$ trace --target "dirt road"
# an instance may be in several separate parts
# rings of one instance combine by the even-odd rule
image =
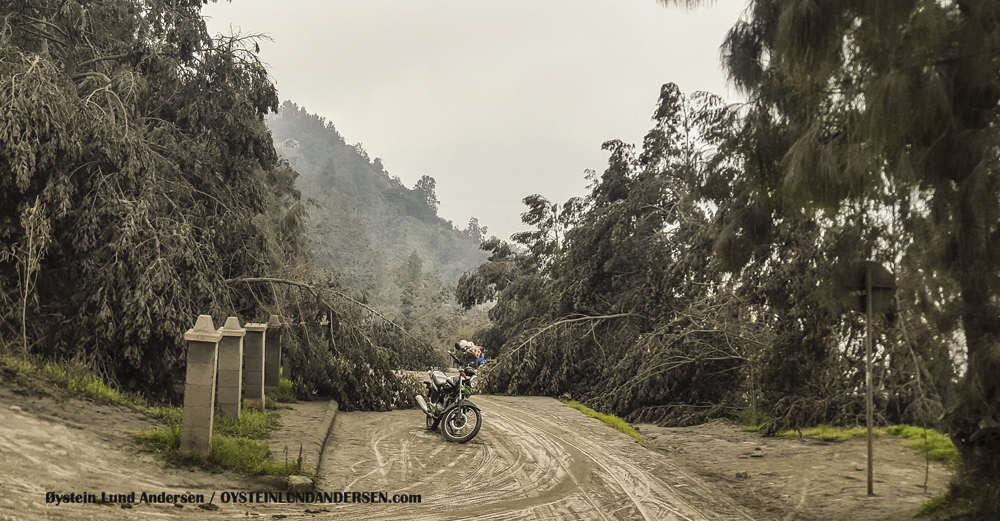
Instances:
[[[483,407],[484,425],[479,435],[467,445],[447,443],[439,432],[425,431],[422,413],[412,410],[377,413],[339,413],[322,463],[317,489],[331,493],[382,491],[388,496],[420,494],[420,503],[244,503],[221,501],[223,492],[279,491],[273,478],[251,478],[184,467],[170,467],[133,447],[125,431],[157,425],[147,418],[119,407],[93,404],[53,392],[25,389],[0,377],[0,521],[56,519],[416,519],[532,520],[537,519],[618,519],[803,521],[840,519],[892,521],[912,518],[913,509],[930,495],[942,493],[951,471],[937,464],[928,465],[896,438],[881,439],[876,446],[876,498],[864,495],[864,440],[834,444],[804,439],[765,439],[722,422],[687,428],[639,427],[653,443],[648,449],[607,426],[549,398],[477,396],[473,399]],[[136,503],[130,506],[46,503],[46,493],[135,493],[202,494],[213,504]]]
[[[474,400],[483,408],[484,425],[476,439],[463,445],[446,442],[440,433],[425,430],[422,414],[413,410],[384,413],[340,413],[329,445],[336,449],[325,454],[317,487],[324,490],[385,491],[388,495],[421,494],[421,504],[359,504],[328,507],[331,511],[362,519],[481,519],[528,520],[555,519],[738,520],[753,519],[721,491],[675,465],[661,453],[640,447],[633,439],[550,398],[477,396]]]

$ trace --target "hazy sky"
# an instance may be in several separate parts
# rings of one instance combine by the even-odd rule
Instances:
[[[207,5],[204,10],[210,32],[265,33],[275,41],[261,43],[261,59],[268,64],[282,100],[290,100],[333,123],[349,143],[361,143],[372,158],[380,157],[387,170],[411,188],[423,174],[436,178],[440,215],[463,229],[472,215],[493,234],[506,238],[525,227],[519,223],[523,196],[539,193],[555,203],[586,194],[585,169],[604,172],[608,156],[600,144],[614,138],[639,145],[650,124],[661,84],[674,81],[685,94],[704,89],[732,100],[737,96],[727,88],[718,52],[726,32],[745,9],[745,0],[721,0],[694,11],[663,7],[655,0],[283,0],[236,0]]]

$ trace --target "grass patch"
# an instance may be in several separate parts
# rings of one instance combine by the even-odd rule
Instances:
[[[275,402],[282,403],[295,403],[297,402],[293,386],[293,382],[289,379],[281,378],[280,383],[278,388],[265,390],[265,403]]]
[[[97,403],[121,405],[163,422],[165,427],[129,432],[138,445],[174,463],[195,463],[226,468],[246,475],[288,475],[302,473],[295,462],[277,464],[269,461],[270,450],[267,445],[254,441],[269,438],[272,430],[281,427],[277,413],[245,409],[240,420],[217,418],[212,438],[213,454],[205,460],[193,460],[180,456],[180,445],[183,408],[171,406],[151,406],[140,398],[127,395],[105,384],[103,380],[83,367],[65,363],[42,362],[32,358],[22,358],[0,351],[0,370],[27,379],[30,386],[32,381],[46,383],[65,390],[70,395],[89,399]],[[273,400],[284,401],[290,396],[293,402],[292,383],[288,380],[282,380],[282,384]]]
[[[181,436],[181,427],[179,423],[177,425],[161,428],[146,429],[142,430],[129,432],[135,442],[147,450],[154,453],[168,458],[172,454],[176,455],[179,451]]]
[[[960,456],[949,437],[933,429],[927,429],[906,425],[873,428],[873,436],[878,437],[886,435],[893,435],[907,440],[906,444],[929,459],[942,462],[954,469],[960,465]],[[839,442],[859,438],[866,438],[868,430],[864,427],[844,428],[827,425],[820,425],[814,428],[799,431],[793,430],[786,430],[778,432],[776,436],[785,438],[802,436],[832,442]]]
[[[96,402],[104,404],[111,404],[130,405],[131,401],[124,394],[109,386],[100,378],[85,368],[66,363],[39,362],[29,359],[22,359],[7,353],[0,353],[0,365],[7,370],[50,383],[65,390],[71,395],[90,399]]]
[[[213,435],[219,435],[227,437],[260,440],[269,438],[272,431],[280,427],[279,414],[272,412],[266,412],[255,409],[244,409],[239,420],[230,418],[216,417],[214,423]]]
[[[957,468],[960,463],[960,455],[949,437],[935,430],[905,425],[900,425],[887,428],[888,433],[908,440],[907,445],[932,460],[943,462],[951,468]]]
[[[243,411],[240,419],[216,418],[211,439],[212,453],[207,459],[186,457],[180,453],[182,408],[173,407],[148,408],[151,414],[160,417],[167,425],[163,427],[129,432],[134,441],[143,448],[158,455],[167,461],[176,464],[199,464],[204,466],[225,468],[246,475],[273,475],[284,476],[302,473],[296,462],[274,463],[269,460],[271,452],[267,445],[256,441],[270,437],[270,432],[280,426],[279,417],[276,413],[249,409]]]
[[[158,455],[167,461],[176,464],[199,464],[211,467],[215,466],[232,470],[243,475],[272,475],[285,476],[302,473],[296,462],[276,463],[269,461],[270,449],[267,445],[251,439],[215,434],[211,437],[212,453],[207,459],[187,457],[180,455],[181,429],[180,425],[130,432],[134,441],[145,449]]]
[[[787,430],[779,431],[775,436],[784,438],[801,437],[805,437],[832,442],[840,442],[852,439],[863,438],[867,438],[867,429],[863,427],[844,428],[822,424],[814,428],[798,430]],[[878,437],[887,434],[887,429],[882,427],[877,427],[873,429],[873,437]]]
[[[180,427],[182,423],[183,411],[182,407],[168,406],[145,406],[141,405],[137,407],[138,412],[150,417],[161,421],[167,425]]]
[[[632,437],[644,446],[648,446],[648,442],[627,423],[618,417],[597,412],[573,400],[567,400],[561,399],[560,401],[590,417],[598,419],[610,426]]]
[[[106,384],[103,380],[85,368],[68,363],[43,362],[32,359],[23,359],[8,353],[0,353],[0,368],[34,382],[47,383],[64,390],[72,396],[89,399],[97,403],[119,405],[161,421],[170,426],[181,425],[182,408],[169,406],[151,406],[142,398],[123,393]]]
[[[267,445],[248,439],[217,435],[213,435],[211,440],[212,452],[208,459],[209,463],[213,463],[244,475],[273,475],[286,476],[301,473],[296,462],[276,463],[269,461],[270,449]]]

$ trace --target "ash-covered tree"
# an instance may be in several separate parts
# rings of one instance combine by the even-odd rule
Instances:
[[[132,1],[16,0],[0,5],[0,212],[0,250],[15,254],[44,239],[48,248],[37,257],[37,289],[26,298],[27,351],[75,359],[100,369],[127,387],[172,393],[173,376],[182,362],[182,335],[197,315],[209,313],[221,318],[234,311],[224,279],[263,274],[273,260],[264,229],[269,198],[294,198],[293,174],[280,168],[263,115],[277,106],[276,92],[257,56],[254,37],[209,37],[200,14],[201,0],[142,0]],[[15,302],[27,287],[17,276],[16,254],[0,262],[0,293]],[[4,311],[4,340],[11,341],[20,317]],[[43,220],[46,226],[24,224]],[[285,225],[294,227],[294,214]]]
[[[436,215],[440,202],[437,198],[436,193],[436,182],[434,178],[425,174],[414,186],[414,190],[422,194],[426,206]]]
[[[475,342],[493,348],[497,354],[509,340],[525,329],[543,323],[551,318],[551,267],[561,253],[561,243],[566,230],[579,212],[581,201],[576,197],[561,205],[552,202],[538,194],[533,194],[525,197],[522,202],[529,208],[521,216],[522,222],[536,229],[513,234],[511,244],[494,236],[482,242],[480,248],[491,253],[486,263],[462,275],[455,292],[457,301],[467,310],[477,305],[495,302],[488,312],[492,325],[476,335]]]
[[[664,86],[653,119],[656,126],[646,135],[641,152],[618,140],[604,143],[610,154],[608,168],[599,176],[591,174],[591,194],[559,206],[539,196],[528,196],[522,220],[536,229],[515,235],[518,246],[490,240],[483,245],[493,251],[490,261],[460,282],[458,298],[466,306],[496,298],[496,304],[489,313],[494,325],[476,340],[502,342],[501,355],[484,376],[488,388],[495,392],[559,395],[567,392],[604,410],[634,420],[688,423],[704,417],[719,405],[733,405],[741,387],[740,367],[757,335],[757,329],[712,266],[711,209],[702,203],[699,189],[710,170],[730,166],[716,155],[720,141],[736,117],[718,97],[703,93],[685,97],[673,83]]]

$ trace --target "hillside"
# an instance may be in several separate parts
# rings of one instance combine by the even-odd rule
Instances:
[[[389,285],[418,260],[421,274],[437,275],[445,285],[454,286],[463,272],[482,264],[488,255],[478,248],[483,230],[474,219],[464,231],[438,216],[434,178],[425,175],[413,188],[407,188],[397,176],[390,176],[378,158],[372,159],[361,146],[348,144],[333,124],[286,100],[277,114],[269,117],[267,121],[279,152],[299,175],[296,183],[307,203],[309,218],[307,231],[317,265],[337,271],[342,275],[344,283],[378,301]]]

